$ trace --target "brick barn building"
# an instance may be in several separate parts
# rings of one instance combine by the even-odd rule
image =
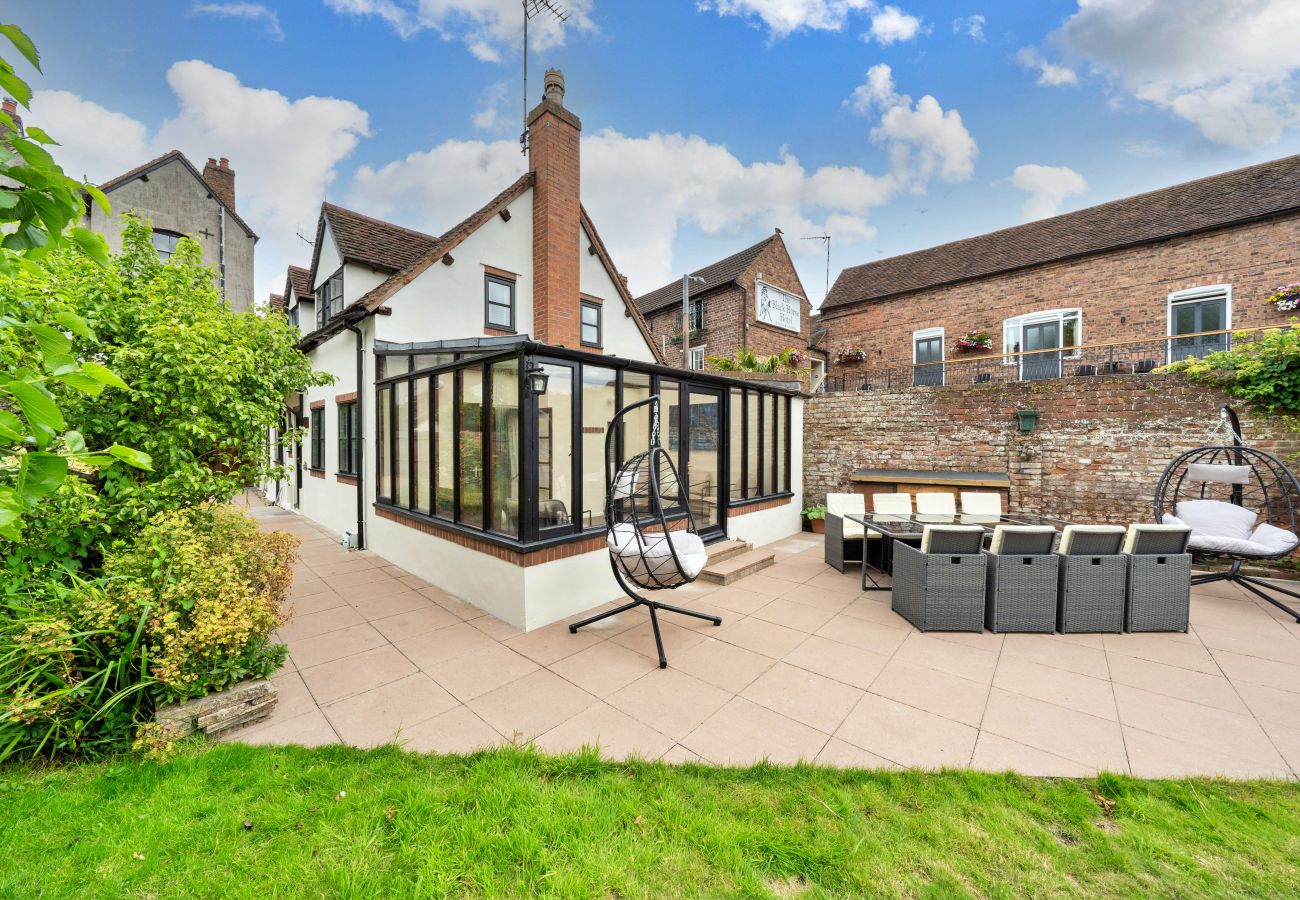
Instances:
[[[875,382],[937,384],[975,379],[1001,381],[1124,372],[1143,373],[1168,361],[1227,347],[1231,330],[1284,324],[1290,316],[1265,301],[1278,285],[1300,280],[1300,156],[1293,156],[843,270],[820,310],[834,374],[842,385],[873,386]],[[986,351],[958,351],[953,342],[971,333],[987,332],[992,346]],[[953,366],[957,359],[985,364]]]
[[[667,364],[696,369],[704,368],[704,356],[732,356],[737,350],[748,349],[760,355],[771,355],[790,347],[807,353],[810,343],[810,304],[779,231],[754,245],[693,272],[703,280],[690,286],[689,360],[683,353],[681,279],[676,280],[635,299],[635,304],[649,326],[657,348]]]

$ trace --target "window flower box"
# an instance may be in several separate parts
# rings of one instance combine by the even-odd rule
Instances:
[[[848,363],[856,363],[865,361],[867,357],[866,351],[859,348],[851,348],[838,351],[836,358],[836,362],[841,364]]]

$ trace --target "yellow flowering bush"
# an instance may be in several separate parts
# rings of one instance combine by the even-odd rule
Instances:
[[[189,699],[219,690],[244,679],[266,677],[283,664],[286,648],[269,640],[272,631],[284,621],[281,609],[290,584],[296,538],[284,532],[262,532],[250,516],[228,505],[208,504],[155,515],[130,549],[107,556],[104,571],[106,577],[103,608],[93,611],[104,627],[126,622],[145,612],[144,641],[149,653],[149,674],[159,682],[155,694],[161,702]]]

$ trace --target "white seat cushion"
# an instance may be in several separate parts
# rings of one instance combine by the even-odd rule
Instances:
[[[1249,483],[1252,470],[1251,466],[1245,465],[1214,464],[1195,463],[1189,465],[1187,469],[1187,478],[1193,481],[1228,484],[1245,484]]]
[[[1188,500],[1177,503],[1176,517],[1192,529],[1195,534],[1216,537],[1249,540],[1256,526],[1258,516],[1255,512],[1228,502],[1216,500]]]
[[[872,504],[873,512],[879,514],[908,515],[912,514],[912,496],[907,493],[884,493],[872,495]]]
[[[943,492],[923,492],[916,495],[916,510],[918,514],[937,515],[956,515],[956,502],[954,494]]]
[[[828,493],[826,497],[827,512],[841,517],[851,514],[861,515],[865,513],[865,496],[855,493]],[[844,519],[843,524],[843,536],[847,539],[864,538],[865,528],[859,523]]]
[[[1069,555],[1071,551],[1076,535],[1110,535],[1122,538],[1126,531],[1123,526],[1113,525],[1098,525],[1092,526],[1071,524],[1064,528],[1058,551],[1063,555]]]
[[[1000,515],[1002,511],[1002,499],[1000,494],[995,492],[960,492],[961,508],[963,514],[992,515]]]
[[[1164,519],[1175,519],[1175,521],[1166,521],[1162,524],[1135,523],[1130,525],[1127,530],[1122,550],[1123,553],[1132,554],[1137,551],[1140,537],[1144,534],[1154,534],[1175,532],[1180,534],[1189,531],[1189,526],[1173,517],[1166,515]]]
[[[708,562],[707,550],[698,535],[684,531],[673,531],[666,533],[647,533],[639,535],[634,525],[615,525],[606,538],[610,549],[619,559],[625,571],[634,578],[648,579],[652,571],[660,580],[671,583],[677,580],[676,568],[672,564],[671,557],[674,550],[683,573],[688,581],[693,581]]]
[[[1261,523],[1252,533],[1250,541],[1260,545],[1272,548],[1272,552],[1281,553],[1288,551],[1295,545],[1297,538],[1295,534],[1267,523]]]

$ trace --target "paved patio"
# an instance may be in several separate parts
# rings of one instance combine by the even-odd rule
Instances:
[[[1075,777],[1106,770],[1151,777],[1214,774],[1295,778],[1300,769],[1300,625],[1228,584],[1199,587],[1193,595],[1190,634],[1147,635],[922,634],[890,611],[888,594],[862,594],[856,567],[843,576],[823,564],[820,536],[799,535],[777,543],[777,565],[727,587],[695,584],[673,592],[673,601],[721,615],[723,627],[668,615],[662,622],[670,669],[659,671],[647,615],[634,610],[572,636],[561,623],[525,634],[364,551],[344,552],[330,534],[304,518],[273,508],[252,509],[265,527],[290,531],[303,538],[291,599],[294,616],[279,634],[290,647],[290,662],[275,680],[281,696],[273,719],[232,736],[251,743],[347,743],[365,747],[395,740],[417,751],[460,752],[531,738],[544,750],[561,751],[598,743],[609,756],[735,764],[808,760],[854,767],[962,767]]]

